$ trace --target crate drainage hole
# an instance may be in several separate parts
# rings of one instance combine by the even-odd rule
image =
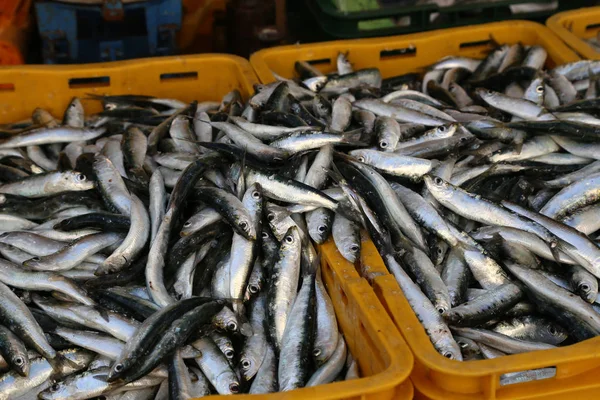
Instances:
[[[469,48],[483,46],[487,46],[493,43],[492,42],[492,41],[488,39],[488,40],[477,41],[461,43],[459,47],[462,49],[465,48]]]
[[[595,29],[600,28],[600,23],[594,23],[596,24],[591,24],[586,26],[586,32],[587,30],[591,30]]]
[[[325,59],[307,60],[305,61],[311,65],[328,64],[332,63],[331,62],[331,59],[329,58],[323,58]]]
[[[382,50],[380,53],[380,59],[393,58],[411,56],[416,56],[417,49],[413,46],[409,46],[409,47],[399,49],[387,50]]]
[[[110,86],[110,76],[102,76],[100,77],[71,78],[69,80],[69,88],[86,88],[101,87],[105,87]]]
[[[500,385],[503,386],[514,384],[527,382],[540,380],[552,378],[556,376],[556,367],[546,367],[544,368],[536,369],[514,372],[504,374],[500,376]]]
[[[163,81],[187,80],[197,80],[198,78],[198,72],[194,71],[190,71],[188,72],[166,73],[160,75],[160,80]]]

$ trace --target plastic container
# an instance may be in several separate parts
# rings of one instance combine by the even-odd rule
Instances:
[[[363,242],[361,259],[356,268],[349,267],[342,270],[346,279],[353,280],[363,277],[370,283],[378,299],[388,312],[413,352],[415,364],[411,377],[417,398],[443,400],[544,399],[600,399],[600,338],[553,350],[507,356],[494,360],[459,362],[442,357],[434,348],[393,276],[389,274],[373,243],[365,238]],[[251,63],[262,83],[275,81],[271,71],[285,77],[294,77],[294,61],[299,60],[310,61],[325,73],[335,71],[335,60],[338,52],[348,52],[348,57],[355,68],[378,67],[385,77],[421,70],[444,56],[455,55],[483,57],[490,46],[490,35],[499,43],[522,43],[528,45],[542,45],[549,54],[547,67],[578,60],[577,55],[548,30],[539,24],[525,21],[509,21],[496,23],[379,39],[367,39],[287,46],[263,50],[251,56]],[[504,384],[507,373],[539,368],[555,368],[555,376],[540,381]]]
[[[363,236],[361,260],[361,272],[370,282],[376,295],[387,310],[409,345],[415,358],[415,366],[411,376],[417,394],[415,398],[443,400],[547,399],[597,399],[600,395],[600,381],[598,377],[600,370],[600,337],[556,349],[506,356],[495,359],[462,362],[445,358],[436,351],[393,276],[389,274],[379,254],[371,241]],[[507,384],[502,384],[508,373],[541,368],[555,368],[555,376],[537,381]]]
[[[406,5],[407,1],[347,0],[305,0],[316,21],[324,32],[334,38],[344,39],[403,34],[420,31],[478,24],[511,19],[532,19],[543,21],[555,12],[589,5],[589,1],[583,0],[504,0],[494,1],[484,0],[465,2],[454,1],[441,3],[452,3],[446,6],[441,6],[436,4]]]
[[[140,94],[174,98],[186,101],[219,101],[228,92],[237,88],[245,99],[253,92],[252,85],[258,82],[248,61],[236,56],[213,54],[193,56],[154,58],[108,63],[71,66],[36,66],[0,67],[0,124],[29,118],[35,107],[45,108],[55,116],[61,116],[73,95],[85,99],[86,94]],[[375,296],[367,281],[357,276],[353,266],[338,253],[332,241],[320,247],[323,279],[333,302],[339,325],[351,352],[359,364],[362,378],[265,396],[238,395],[232,398],[310,400],[352,399],[357,400],[411,400],[414,393],[409,377],[414,360],[409,348],[390,318]],[[98,101],[83,100],[85,113],[94,113],[101,109]],[[347,274],[354,270],[354,278]]]
[[[56,64],[102,62],[136,58],[177,54],[176,33],[181,27],[182,17],[181,0],[72,0],[67,2],[63,1],[39,1],[35,3],[38,30],[40,34],[44,64]]]
[[[421,70],[425,67],[434,63],[443,57],[451,55],[483,58],[493,44],[491,38],[498,43],[515,43],[520,42],[526,45],[539,45],[545,48],[549,54],[547,67],[579,60],[578,56],[547,28],[540,24],[527,21],[507,21],[501,22],[384,38],[337,41],[310,44],[281,46],[259,51],[251,56],[250,61],[258,77],[263,84],[275,81],[272,72],[284,77],[295,77],[294,64],[297,60],[308,61],[324,73],[334,72],[336,65],[336,58],[339,52],[347,52],[349,60],[356,69],[371,67],[378,67],[384,77],[388,77]]]
[[[568,45],[572,49],[583,58],[588,59],[600,59],[600,53],[583,40],[595,37],[600,30],[600,7],[582,8],[582,9],[559,13],[551,17],[547,20],[546,25]]]
[[[57,66],[31,65],[15,67],[0,67],[0,123],[8,123],[29,118],[35,107],[40,107],[48,110],[56,117],[61,116],[72,97],[80,96],[87,113],[99,112],[101,108],[100,102],[85,99],[87,93],[102,94],[140,94],[174,98],[186,101],[199,100],[209,100],[220,101],[223,95],[234,89],[238,89],[245,98],[254,92],[253,85],[258,81],[248,62],[240,57],[229,55],[212,54],[190,56],[150,58],[107,63]]]

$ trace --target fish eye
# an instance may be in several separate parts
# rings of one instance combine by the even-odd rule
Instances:
[[[350,246],[350,250],[353,252],[357,252],[361,249],[360,248],[357,244],[354,244]]]
[[[37,262],[41,260],[41,258],[37,256],[32,258],[31,257],[31,261],[33,261]]]
[[[321,350],[322,349],[317,348],[313,349],[313,356],[318,357],[320,356],[322,352]]]
[[[278,157],[273,157],[273,160],[277,162],[279,162],[283,160],[282,158]]]
[[[232,359],[234,356],[234,351],[230,350],[226,350],[225,353],[225,355],[228,359]]]
[[[24,359],[21,357],[16,357],[13,361],[15,365],[20,366],[24,364]]]
[[[5,195],[0,195],[0,204],[1,204],[5,203],[7,199]]]
[[[86,181],[86,176],[83,174],[79,174],[76,176],[76,180],[80,182]]]
[[[444,314],[444,313],[446,310],[444,308],[440,307],[438,307],[437,310],[439,314]]]
[[[584,283],[580,285],[580,289],[585,292],[588,292],[590,290],[590,286],[589,285]]]
[[[259,288],[257,285],[251,284],[248,289],[249,289],[250,293],[254,294],[258,293],[260,289]]]
[[[536,89],[537,92],[540,93],[544,92],[544,87],[540,85],[541,86],[537,86]]]
[[[444,132],[446,131],[446,127],[442,125],[443,126],[439,126],[438,129],[438,131],[443,133]]]
[[[55,392],[59,390],[60,388],[60,384],[58,383],[54,383],[50,388],[51,391]]]
[[[123,369],[123,365],[121,364],[116,364],[113,369],[114,369],[115,373],[116,371],[117,373],[122,371]]]
[[[464,342],[460,341],[458,343],[461,348],[467,348],[468,346],[468,344]]]
[[[252,197],[255,199],[259,199],[261,197],[259,192],[257,191],[253,191],[252,193]]]
[[[319,225],[317,229],[320,233],[322,233],[326,232],[327,228],[325,225]]]
[[[444,251],[440,248],[439,249],[438,247],[437,252],[440,256],[443,252]]]
[[[549,326],[548,330],[551,335],[557,335],[558,332],[554,326]]]
[[[443,180],[439,177],[435,177],[433,180],[433,182],[437,185],[441,185],[443,184]]]
[[[458,140],[461,142],[463,142],[467,141],[467,137],[462,137]]]
[[[447,352],[443,353],[443,356],[449,359],[453,359],[454,358],[452,353],[450,352]]]
[[[286,236],[284,240],[285,240],[285,242],[290,244],[294,242],[294,240],[293,236],[289,235],[290,236]]]
[[[234,382],[229,385],[230,392],[231,391],[233,393],[239,393],[239,384],[235,382]]]
[[[247,230],[249,226],[248,222],[244,221],[240,221],[242,222],[238,222],[240,223],[238,224],[241,229],[245,231]]]
[[[193,224],[189,221],[188,221],[186,222],[185,222],[183,226],[185,227],[189,227]]]
[[[263,231],[262,234],[262,239],[268,239],[269,235],[267,232]]]
[[[241,364],[243,369],[247,370],[248,369],[249,369],[251,365],[250,361],[246,360],[243,360]]]
[[[362,156],[361,156],[356,159],[360,162],[364,162],[365,160],[366,159]]]
[[[489,89],[485,92],[489,95],[495,94],[494,93],[494,91],[490,89]]]
[[[234,321],[230,321],[227,325],[227,329],[230,331],[236,331],[238,327],[236,323]]]
[[[380,143],[380,147],[382,148],[386,148],[388,147],[388,143],[385,141],[381,141]]]
[[[267,216],[267,220],[270,222],[274,220],[275,219],[275,215],[273,213],[269,213]]]

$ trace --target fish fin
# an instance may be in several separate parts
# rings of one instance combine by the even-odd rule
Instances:
[[[363,133],[364,128],[359,128],[351,131],[347,131],[342,133],[342,137],[344,141],[344,143],[352,143],[360,141],[360,139]]]
[[[332,163],[331,165],[332,169],[324,168],[324,169],[334,182],[338,183],[345,183],[345,179],[335,164],[336,163]]]
[[[107,382],[108,378],[108,374],[102,374],[98,375],[94,375],[93,378],[100,381],[105,382]]]
[[[80,366],[78,364],[61,354],[57,354],[57,356],[53,359],[47,359],[47,360],[52,367],[54,371],[58,372],[62,370],[65,366],[67,366],[74,369],[80,369]]]
[[[560,264],[560,259],[558,242],[556,241],[552,242],[547,244],[550,250],[555,261]]]
[[[522,141],[513,141],[514,149],[517,154],[519,154],[521,153],[524,142]]]
[[[106,322],[109,322],[109,315],[107,310],[97,305],[93,307]]]
[[[62,172],[65,171],[71,170],[74,168],[72,167],[71,162],[68,157],[65,153],[61,151],[59,154],[59,156],[57,164],[57,170]]]

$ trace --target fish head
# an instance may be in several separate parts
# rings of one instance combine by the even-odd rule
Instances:
[[[371,160],[371,155],[369,151],[360,149],[358,150],[353,150],[348,153],[358,161],[362,163],[366,163],[368,164]]]
[[[11,364],[13,368],[17,370],[18,373],[22,376],[28,376],[30,368],[30,363],[27,355],[20,352],[17,352],[11,356]]]
[[[423,178],[427,188],[430,192],[438,201],[443,200],[447,200],[451,199],[453,192],[450,187],[450,184],[443,179],[439,177],[427,174]]]
[[[236,212],[234,216],[236,227],[238,232],[248,240],[256,240],[257,234],[255,225],[253,221],[248,212],[247,213],[245,209],[244,212]]]
[[[299,247],[301,244],[301,240],[298,228],[296,225],[290,227],[283,238],[281,242],[281,246],[280,251],[284,251],[290,249]]]
[[[222,307],[224,308],[213,317],[213,325],[220,329],[225,330],[232,333],[238,331],[240,325],[238,319],[237,315],[228,307]]]
[[[462,355],[460,347],[454,339],[451,334],[446,335],[440,335],[439,339],[434,341],[434,346],[439,353],[443,356],[449,359],[454,360],[462,361]]]
[[[63,382],[54,382],[50,387],[43,391],[38,394],[38,398],[44,400],[54,400],[70,398],[69,387]]]
[[[255,376],[258,371],[260,365],[259,364],[252,354],[248,353],[243,353],[240,357],[239,367],[241,374],[245,381],[249,381]]]
[[[112,366],[111,367],[108,373],[107,380],[108,382],[112,382],[118,380],[125,373],[129,366],[127,360],[116,360]]]
[[[545,338],[544,342],[548,343],[557,344],[561,343],[567,339],[568,335],[568,331],[562,326],[557,324],[552,321],[546,321],[543,326],[543,329],[540,330],[540,334]]]
[[[327,76],[318,76],[316,77],[312,77],[304,80],[302,83],[305,87],[314,92],[317,92],[321,90],[325,85],[329,79]]]
[[[487,102],[492,100],[498,97],[498,93],[490,89],[480,88],[475,89],[476,96],[478,96],[483,100]]]
[[[86,175],[80,172],[76,171],[65,171],[65,179],[68,187],[73,190],[89,190],[94,188],[94,183],[86,177]]]

